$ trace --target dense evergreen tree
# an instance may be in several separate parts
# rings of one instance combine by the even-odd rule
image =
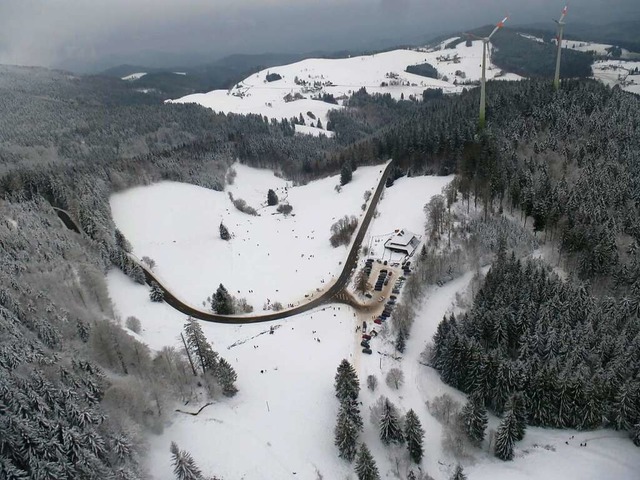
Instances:
[[[386,444],[394,443],[397,444],[403,444],[405,440],[399,415],[395,406],[391,403],[389,399],[385,399],[382,412],[380,417],[379,424],[380,439]]]
[[[336,397],[339,399],[341,403],[348,399],[355,401],[357,399],[360,389],[359,381],[354,367],[345,359],[343,359],[338,367],[335,377],[335,381],[334,385],[336,393]]]
[[[215,369],[215,373],[216,379],[222,388],[223,395],[230,397],[235,395],[238,390],[235,384],[237,379],[237,375],[233,367],[223,358],[220,359]]]
[[[517,392],[510,398],[506,405],[506,410],[514,413],[516,424],[516,441],[519,441],[523,439],[525,434],[528,417],[525,397],[521,392]]]
[[[357,451],[357,442],[359,429],[353,421],[351,416],[345,408],[341,408],[338,415],[337,422],[334,431],[335,438],[334,442],[339,451],[339,457],[348,460],[350,463],[355,458]]]
[[[404,329],[399,329],[396,337],[395,344],[395,348],[398,352],[403,353],[404,353],[406,345],[406,337]]]
[[[495,456],[504,461],[512,460],[513,456],[513,448],[518,436],[518,421],[513,411],[508,411],[501,423],[496,433],[495,442]]]
[[[218,353],[213,350],[206,338],[198,321],[190,317],[184,326],[185,340],[188,347],[188,353],[193,360],[200,368],[204,374],[209,372],[215,374],[219,364],[219,358]]]
[[[464,470],[462,466],[458,463],[455,470],[453,475],[452,475],[450,480],[467,480],[467,476],[464,474]]]
[[[174,474],[177,480],[204,480],[202,473],[191,456],[187,451],[180,450],[175,442],[172,442],[170,448],[172,459],[172,464],[174,468]]]
[[[345,162],[342,166],[341,171],[340,184],[343,186],[351,182],[353,174],[353,168],[350,162]]]
[[[483,400],[477,396],[472,395],[461,411],[461,418],[466,433],[471,442],[478,445],[483,441],[488,421],[487,411]]]
[[[221,221],[219,228],[219,234],[221,239],[225,241],[229,241],[231,238],[231,236],[227,227]]]
[[[152,282],[151,285],[150,294],[149,294],[151,301],[156,302],[163,302],[164,300],[164,292],[162,288],[155,282]]]
[[[418,465],[421,461],[424,453],[423,446],[424,431],[418,417],[411,408],[407,413],[405,417],[404,433],[410,458]]]
[[[228,292],[226,288],[221,284],[211,298],[211,309],[216,313],[223,315],[232,315],[235,313],[234,308],[234,304],[232,296]]]
[[[273,189],[269,189],[268,191],[267,198],[267,204],[270,206],[274,206],[278,204],[279,200],[277,195]]]
[[[355,470],[358,478],[358,480],[379,480],[380,478],[377,466],[366,444],[362,443],[358,452],[355,466]]]

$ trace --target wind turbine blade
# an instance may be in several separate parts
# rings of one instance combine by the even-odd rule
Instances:
[[[499,29],[503,27],[505,22],[508,20],[508,16],[503,19],[503,20],[499,22],[491,33],[487,38],[488,39],[490,39]]]
[[[561,16],[557,23],[562,23],[562,22],[566,16],[568,11],[568,5],[566,5],[563,9],[561,15]]]

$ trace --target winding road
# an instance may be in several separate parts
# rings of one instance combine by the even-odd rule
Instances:
[[[357,233],[349,252],[342,271],[333,284],[316,298],[302,305],[269,313],[245,316],[231,315],[222,315],[195,308],[179,298],[165,286],[161,280],[157,278],[151,270],[134,256],[130,256],[144,271],[146,281],[149,285],[153,282],[158,283],[164,294],[164,301],[175,309],[184,314],[200,320],[217,323],[232,324],[244,324],[264,322],[279,320],[305,312],[332,301],[343,302],[337,297],[346,287],[352,271],[355,268],[360,247],[375,212],[379,200],[384,190],[387,178],[391,170],[394,161],[390,161],[385,167],[376,190],[371,199],[368,209],[358,227]],[[56,212],[67,227],[79,233],[82,231],[68,212],[54,207]]]

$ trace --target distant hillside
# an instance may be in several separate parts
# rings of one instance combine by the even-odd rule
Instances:
[[[236,54],[225,57],[212,63],[189,67],[177,66],[165,69],[151,68],[139,65],[131,65],[125,64],[103,71],[102,75],[121,78],[133,73],[146,72],[145,76],[132,82],[132,86],[140,90],[151,91],[165,98],[177,98],[194,93],[208,92],[212,90],[229,88],[242,79],[262,69],[296,62],[308,57],[337,58],[347,57],[352,53],[347,51],[338,52],[317,52],[289,54],[277,53],[255,54],[256,55]],[[178,75],[173,72],[185,73],[185,75]]]
[[[536,42],[525,38],[518,34],[519,30],[504,28],[494,35],[491,41],[494,48],[492,54],[492,60],[496,65],[505,70],[522,76],[547,78],[554,76],[555,68],[556,48],[553,44]],[[588,77],[592,75],[592,69],[593,57],[587,53],[567,50],[562,54],[561,77],[566,78]],[[474,35],[483,37],[489,35],[494,26],[486,26],[472,31]]]
[[[597,42],[609,44],[618,46],[634,52],[640,53],[640,21],[636,20],[631,21],[617,22],[604,25],[574,24],[569,21],[565,29],[565,38],[571,40],[576,40]],[[518,31],[532,34],[545,39],[552,39],[556,34],[555,26],[552,24],[546,25],[534,24],[521,27],[518,27]]]

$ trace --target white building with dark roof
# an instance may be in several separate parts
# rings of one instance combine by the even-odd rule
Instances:
[[[420,237],[407,230],[401,230],[385,242],[385,248],[395,252],[403,253],[408,256],[411,256],[418,247],[420,243]]]

